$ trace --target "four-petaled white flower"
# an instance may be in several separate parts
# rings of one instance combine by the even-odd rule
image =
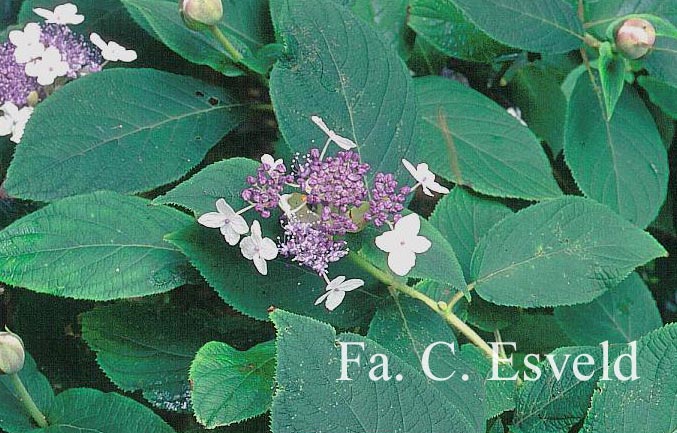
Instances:
[[[506,109],[507,113],[509,114],[516,119],[524,126],[528,126],[526,122],[523,120],[521,110],[517,107],[510,107]]]
[[[280,159],[275,160],[270,154],[264,154],[261,158],[261,162],[269,167],[268,172],[272,172],[276,170],[278,166],[283,165],[283,161],[284,160]]]
[[[435,181],[435,175],[429,169],[428,164],[424,163],[420,163],[415,168],[407,159],[402,159],[402,162],[406,168],[418,183],[414,188],[419,185],[422,187],[424,193],[429,196],[433,196],[432,191],[445,194],[450,192],[449,190]]]
[[[206,213],[199,217],[198,222],[203,225],[210,228],[219,228],[221,233],[229,245],[234,246],[239,242],[240,236],[245,234],[250,230],[244,218],[238,214],[229,206],[225,200],[221,198],[216,201],[216,207],[218,212],[212,212]]]
[[[107,43],[96,33],[91,33],[90,38],[91,42],[101,50],[101,54],[104,59],[108,61],[114,61],[131,62],[137,59],[137,53],[133,50],[127,49],[113,41]]]
[[[269,238],[263,238],[259,222],[255,220],[252,224],[251,229],[251,236],[246,237],[241,241],[240,246],[242,254],[247,260],[253,260],[257,270],[263,275],[267,275],[267,261],[275,259],[278,254],[278,250],[277,246],[273,240]]]
[[[332,130],[330,130],[323,120],[323,119],[318,116],[311,116],[311,120],[328,136],[328,141],[333,141],[340,147],[345,150],[349,150],[358,146],[351,140],[347,138],[341,136],[337,134]]]
[[[0,119],[0,136],[6,136],[11,134],[10,140],[15,143],[19,143],[23,135],[25,127],[33,112],[33,107],[24,107],[20,109],[14,104],[10,102],[5,102],[0,108],[3,113]]]
[[[39,16],[45,18],[45,22],[63,25],[76,25],[81,24],[84,20],[84,16],[77,13],[77,6],[71,3],[66,3],[55,7],[54,11],[41,8],[34,8],[33,12]]]
[[[375,242],[377,247],[388,254],[388,265],[393,272],[400,276],[406,276],[414,266],[416,259],[416,254],[420,254],[425,252],[430,249],[431,243],[427,238],[418,235],[420,228],[420,222],[418,214],[410,214],[403,217],[397,222],[392,230],[384,233],[375,238]]]
[[[26,76],[36,77],[39,84],[44,86],[53,84],[57,77],[65,76],[69,70],[69,64],[63,60],[61,53],[56,47],[49,47],[44,52],[41,58],[32,61],[26,64],[25,69]]]
[[[346,280],[346,276],[339,276],[329,282],[326,287],[326,292],[319,297],[315,302],[315,305],[319,305],[320,303],[325,302],[325,307],[330,311],[332,311],[340,305],[345,297],[345,293],[356,289],[364,285],[364,281],[360,279],[354,279]]]
[[[22,64],[30,62],[41,57],[45,51],[45,47],[40,40],[42,31],[40,27],[37,23],[29,23],[25,26],[23,31],[19,30],[11,31],[8,36],[10,41],[16,48],[14,54],[15,59],[17,63]]]

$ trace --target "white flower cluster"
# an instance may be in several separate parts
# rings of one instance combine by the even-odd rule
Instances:
[[[33,107],[24,107],[20,109],[12,102],[5,102],[0,108],[2,112],[2,116],[0,116],[0,136],[4,136],[11,135],[10,140],[15,143],[19,143],[23,135],[25,127],[33,111]]]

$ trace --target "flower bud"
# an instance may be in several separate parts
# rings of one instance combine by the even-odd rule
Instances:
[[[186,26],[193,30],[202,30],[207,27],[215,25],[220,21],[223,16],[223,9],[222,0],[179,0],[179,10]]]
[[[654,27],[649,21],[642,19],[628,19],[619,28],[616,34],[616,46],[620,53],[630,59],[637,59],[647,54],[654,44],[656,39],[656,31]]]
[[[25,354],[23,342],[19,336],[7,330],[6,332],[0,332],[0,374],[13,374],[19,372],[23,368],[25,360]]]

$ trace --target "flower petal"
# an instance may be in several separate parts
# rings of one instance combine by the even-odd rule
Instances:
[[[226,218],[230,219],[235,213],[232,207],[231,206],[227,204],[226,200],[222,198],[220,198],[216,201],[215,206],[219,213],[223,214]]]
[[[239,242],[240,238],[240,234],[235,232],[230,224],[221,226],[220,231],[229,245],[234,246]]]
[[[262,234],[260,224],[257,219],[252,223],[251,230],[251,234],[255,241],[261,242],[262,238]]]
[[[395,226],[395,230],[396,232],[405,234],[407,238],[417,235],[420,229],[420,220],[418,214],[412,213],[399,219]]]
[[[408,160],[404,159],[401,159],[403,164],[407,170],[414,178],[417,182],[420,181],[417,170],[416,169]]]
[[[91,33],[90,36],[90,41],[102,51],[107,49],[108,47],[105,41],[96,33]]]
[[[338,288],[341,292],[342,291],[346,292],[354,290],[360,287],[364,286],[364,281],[360,279],[350,279],[341,284]]]
[[[275,166],[275,161],[272,155],[268,154],[264,154],[261,158],[261,163],[264,164],[268,165],[270,168],[274,168]]]
[[[248,260],[252,260],[257,253],[257,244],[253,241],[251,237],[245,237],[240,243],[240,247],[242,255]]]
[[[138,57],[137,53],[133,50],[125,49],[121,47],[123,49],[119,52],[118,57],[119,61],[125,62],[129,63],[135,61]]]
[[[326,292],[321,295],[321,296],[317,298],[314,304],[314,305],[318,305],[323,302],[325,301],[332,292],[333,291],[326,291]]]
[[[261,240],[260,249],[260,256],[266,260],[272,260],[276,258],[278,254],[278,250],[277,246],[273,240],[269,238],[265,238]]]
[[[391,252],[388,257],[388,266],[395,274],[400,276],[404,276],[409,273],[415,264],[416,256],[413,252],[405,250],[401,250],[396,252]]]
[[[321,117],[317,116],[313,115],[315,116],[311,116],[311,120],[321,129],[322,129],[325,134],[329,136],[331,131],[330,130],[327,126],[326,124]]]
[[[35,14],[47,20],[51,20],[54,19],[54,12],[51,11],[43,8],[34,8],[33,11]]]
[[[402,237],[397,231],[393,230],[384,233],[380,235],[375,238],[375,243],[378,248],[383,251],[389,253],[397,250],[402,248],[401,241],[402,243]]]
[[[408,249],[416,254],[420,254],[425,252],[430,249],[432,245],[430,240],[422,236],[416,236],[408,240],[407,245]]]
[[[241,235],[246,234],[249,230],[248,226],[245,219],[240,215],[233,215],[230,221],[230,225],[236,233],[241,234]]]
[[[217,212],[210,212],[205,214],[204,214],[198,218],[198,223],[204,226],[211,228],[219,228],[224,225],[226,217],[222,214]]]
[[[446,194],[450,192],[447,188],[437,183],[434,179],[427,182],[426,186],[431,190],[439,193]]]
[[[258,254],[253,257],[253,260],[256,268],[259,272],[259,273],[263,275],[267,275],[267,264],[266,260],[259,255]]]
[[[333,134],[332,139],[338,146],[345,150],[349,150],[357,147],[357,145],[351,140],[347,138],[341,136],[337,134]]]
[[[329,311],[333,311],[335,309],[341,304],[345,297],[345,291],[330,291],[326,301],[325,306]]]
[[[326,285],[326,290],[333,290],[338,289],[339,286],[345,281],[346,277],[344,276],[338,276],[329,282],[327,286]]]

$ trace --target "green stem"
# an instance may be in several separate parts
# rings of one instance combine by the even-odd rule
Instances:
[[[45,416],[43,414],[39,409],[32,398],[17,373],[9,374],[9,378],[17,393],[19,401],[23,404],[24,407],[40,428],[45,428],[49,426]]]
[[[492,348],[471,328],[461,320],[447,307],[446,303],[441,302],[437,302],[424,294],[407,285],[400,282],[395,279],[389,274],[384,272],[355,253],[350,253],[350,256],[357,265],[391,288],[407,295],[424,303],[443,318],[446,322],[464,335],[470,342],[474,344],[486,354],[490,359],[494,356]]]
[[[219,42],[230,55],[235,63],[240,63],[243,58],[242,54],[234,47],[230,41],[216,25],[214,25],[209,27],[209,29],[212,34]]]

